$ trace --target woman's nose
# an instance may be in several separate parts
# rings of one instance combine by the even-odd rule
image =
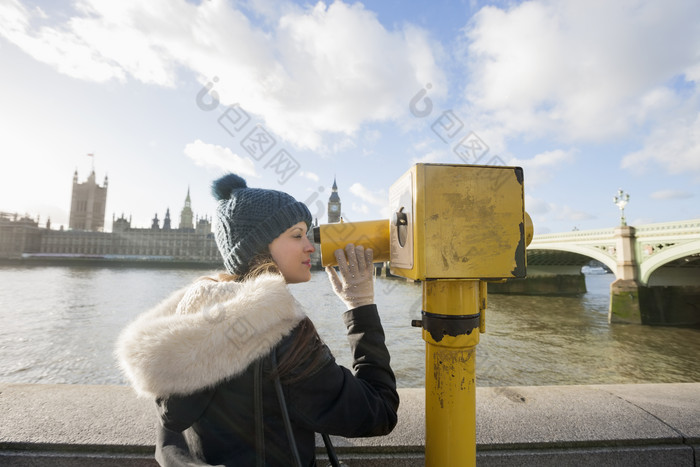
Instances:
[[[307,238],[306,240],[307,244],[305,248],[305,251],[308,251],[309,253],[313,253],[315,250],[314,244]]]

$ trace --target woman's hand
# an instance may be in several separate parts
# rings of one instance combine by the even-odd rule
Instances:
[[[346,305],[350,309],[374,303],[373,278],[374,273],[373,260],[373,249],[365,249],[361,246],[356,247],[352,244],[348,244],[344,249],[338,249],[334,252],[340,273],[340,278],[333,267],[325,267],[334,291]]]

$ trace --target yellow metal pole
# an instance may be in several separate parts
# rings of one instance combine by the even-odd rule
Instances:
[[[475,416],[476,400],[475,364],[476,346],[479,341],[479,321],[480,303],[486,297],[479,280],[425,280],[423,284],[423,338],[426,343],[426,381],[425,386],[426,408],[426,426],[425,465],[429,467],[446,466],[476,466],[476,420]]]

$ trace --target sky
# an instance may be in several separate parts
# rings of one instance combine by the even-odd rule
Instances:
[[[106,231],[116,215],[131,218],[133,227],[149,227],[155,214],[162,220],[168,208],[176,225],[188,191],[196,217],[212,217],[216,204],[210,192],[211,181],[228,172],[239,173],[250,186],[285,191],[306,204],[322,224],[333,179],[337,181],[345,221],[389,218],[389,187],[416,163],[480,164],[522,166],[525,176],[525,204],[537,234],[615,227],[621,221],[614,198],[620,188],[631,197],[624,211],[629,225],[700,219],[700,3],[696,0],[659,0],[406,1],[390,0],[318,2],[263,0],[119,0],[34,1],[0,0],[0,210],[67,227],[74,171],[83,182],[93,169],[100,184],[108,177]]]

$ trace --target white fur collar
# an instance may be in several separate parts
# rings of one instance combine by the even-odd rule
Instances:
[[[173,394],[189,394],[241,373],[256,359],[266,354],[305,317],[301,307],[288,290],[282,276],[266,274],[245,282],[218,282],[203,280],[175,293],[151,310],[141,315],[121,332],[117,342],[116,353],[120,366],[140,396],[167,396]]]

